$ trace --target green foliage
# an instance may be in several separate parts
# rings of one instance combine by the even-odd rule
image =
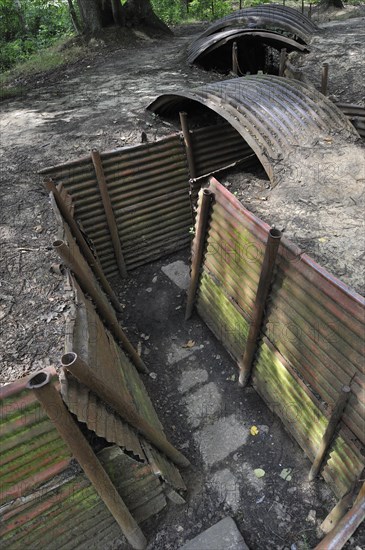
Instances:
[[[72,33],[72,28],[68,10],[67,0],[20,0],[16,2],[12,0],[0,0],[0,71],[7,70],[17,63],[25,61],[35,52],[51,45],[61,37]]]

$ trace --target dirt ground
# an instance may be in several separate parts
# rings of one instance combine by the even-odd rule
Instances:
[[[133,277],[125,284],[115,279],[113,287],[119,289],[120,302],[126,305],[124,320],[132,343],[141,350],[142,356],[153,372],[144,380],[168,436],[189,459],[193,466],[182,472],[188,489],[186,505],[169,507],[142,527],[149,538],[148,550],[177,550],[181,545],[226,516],[233,517],[248,546],[253,550],[308,550],[318,544],[317,529],[336,501],[322,479],[310,484],[307,479],[310,463],[300,448],[286,433],[278,417],[271,412],[251,386],[243,391],[238,385],[236,364],[202,321],[196,313],[188,322],[184,321],[185,305],[185,290],[180,287],[188,277],[189,252],[187,250],[136,270]],[[360,548],[365,531],[353,538],[348,548]],[[249,431],[252,426],[258,426],[259,434],[253,437]],[[266,472],[262,478],[256,477],[254,471],[259,468]],[[187,342],[193,343],[192,347],[186,347]],[[177,278],[171,281],[170,273]]]
[[[105,150],[140,142],[142,130],[152,140],[175,130],[170,124],[154,118],[143,110],[157,95],[187,86],[192,87],[216,80],[218,75],[187,67],[185,49],[194,34],[202,30],[198,24],[178,28],[173,39],[152,39],[143,34],[137,36],[135,42],[108,53],[105,49],[91,58],[46,76],[31,80],[31,89],[22,97],[1,103],[0,244],[1,250],[0,295],[0,347],[2,351],[0,383],[7,383],[49,364],[58,366],[63,347],[64,315],[69,305],[63,290],[63,277],[50,267],[58,261],[52,249],[55,232],[55,220],[46,194],[37,173],[40,168],[82,156],[93,148]],[[248,442],[246,459],[250,467],[268,467],[271,460],[280,475],[281,468],[294,468],[296,483],[290,484],[284,480],[278,494],[274,495],[269,481],[264,492],[255,479],[248,490],[247,509],[251,510],[244,519],[239,508],[235,516],[248,543],[257,548],[289,548],[283,534],[287,528],[291,530],[290,544],[305,544],[305,536],[311,544],[315,539],[315,523],[303,516],[315,508],[322,518],[334,502],[321,482],[312,491],[302,493],[307,467],[302,471],[303,457],[295,444],[286,438],[286,443],[276,448],[258,466],[257,457],[262,453],[261,440]],[[218,469],[210,468],[214,485],[202,484],[202,474],[198,467],[187,473],[189,487],[191,491],[188,509],[182,514],[168,511],[167,524],[156,534],[153,524],[145,528],[154,537],[151,549],[176,548],[176,544],[191,537],[232,511],[232,504],[224,508],[224,495],[219,490],[226,482],[243,475],[239,468],[222,461]],[[328,25],[328,36],[336,48],[333,54],[326,50],[326,42],[313,53],[319,71],[312,71],[308,56],[303,67],[310,74],[319,75],[322,60],[339,59],[339,33],[345,37],[346,45],[340,56],[343,61],[334,82],[330,80],[330,91],[337,99],[359,104],[364,99],[359,90],[361,58],[361,46],[359,36],[364,20],[355,20]],[[173,368],[165,375],[169,390],[163,393],[151,379],[149,388],[164,423],[171,431],[173,440],[182,446],[188,441],[188,427],[176,434],[178,407],[173,404],[183,397],[177,394]],[[255,394],[245,396],[246,422],[259,423],[270,428],[264,434],[275,437],[279,430],[279,423],[266,409],[261,417],[262,405]],[[268,182],[259,171],[233,182],[235,174],[229,175],[233,191],[245,193],[245,180],[252,208],[267,219],[267,212],[260,208],[265,203],[250,190],[261,183],[266,188]],[[240,395],[225,367],[212,379],[224,396],[229,386],[233,409],[224,416],[236,413],[241,407]],[[269,536],[270,522],[265,528],[260,521],[269,513],[269,501],[276,519],[273,535]],[[138,330],[147,334],[147,327],[141,325],[141,319],[132,315],[126,321],[139,325]],[[212,343],[225,365],[231,366],[230,360],[216,343]],[[142,286],[159,266],[152,266],[139,281]],[[167,307],[171,314],[181,303],[182,293]],[[344,253],[356,246],[356,254],[362,242],[358,239],[344,248]],[[351,218],[354,210],[349,210],[348,222],[360,227],[361,220]],[[204,368],[213,377],[213,365],[208,361]],[[304,214],[312,209],[314,197],[310,197]],[[285,504],[289,494],[293,494],[292,509]],[[194,357],[198,365],[205,360],[199,353]],[[347,63],[355,68],[352,78],[350,69],[342,70]],[[200,338],[202,344],[209,339],[205,332]],[[257,506],[262,508],[262,514],[257,514]],[[239,502],[246,496],[240,493]]]

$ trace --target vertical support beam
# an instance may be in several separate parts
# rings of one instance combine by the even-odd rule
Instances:
[[[323,63],[322,67],[321,82],[321,93],[326,96],[327,96],[328,92],[328,82],[329,68],[329,64],[327,63]]]
[[[96,306],[99,313],[105,320],[111,331],[117,340],[121,342],[123,348],[131,358],[138,370],[144,373],[148,373],[148,369],[139,355],[130,342],[122,329],[114,312],[107,300],[100,294],[99,290],[94,284],[94,282],[88,275],[71,252],[71,251],[64,241],[54,241],[53,246],[63,261],[75,274],[83,291],[91,296]]]
[[[238,75],[238,51],[237,42],[233,42],[232,49],[232,72],[236,75]]]
[[[341,550],[346,543],[355,532],[365,518],[365,482],[361,489],[353,507],[351,509],[342,519],[332,531],[316,546],[315,550]]]
[[[301,0],[301,11],[303,15],[304,12],[304,0]]]
[[[187,155],[188,165],[191,179],[196,179],[197,175],[196,171],[194,155],[191,136],[188,125],[187,114],[186,112],[180,112],[179,115],[180,119],[181,127],[183,134]]]
[[[40,371],[29,379],[27,387],[32,390],[48,416],[55,426],[57,431],[65,442],[91,482],[97,492],[117,522],[132,547],[137,550],[143,550],[147,544],[145,537],[101,464],[65,406],[59,393],[51,382],[51,373],[46,371]]]
[[[319,472],[325,456],[334,436],[337,427],[340,421],[342,416],[351,392],[351,388],[348,386],[343,386],[340,393],[332,413],[318,451],[308,476],[309,481],[313,481],[315,479]]]
[[[201,193],[201,202],[198,213],[197,226],[196,234],[194,240],[193,247],[193,254],[191,272],[190,282],[187,295],[187,302],[185,316],[185,320],[188,320],[191,316],[193,309],[198,286],[206,239],[206,234],[211,205],[213,194],[209,189],[203,189]]]
[[[251,322],[245,350],[244,354],[239,363],[240,374],[239,375],[239,385],[243,387],[247,385],[252,372],[253,362],[257,346],[257,341],[259,337],[263,320],[264,310],[272,281],[275,267],[278,250],[282,234],[278,229],[271,228],[269,232],[265,252],[258,286],[252,313]]]
[[[99,280],[104,290],[109,297],[113,305],[118,312],[122,312],[122,308],[115,294],[106,278],[99,261],[93,255],[76,221],[73,217],[66,205],[54,182],[50,178],[44,182],[46,190],[53,193],[57,206],[63,218],[69,226],[78,246],[95,275]]]
[[[310,20],[312,17],[312,3],[309,3],[309,9],[308,16]]]
[[[96,150],[92,150],[91,156],[94,167],[99,188],[105,213],[111,237],[115,256],[119,272],[123,278],[127,277],[127,271],[122,250],[117,226],[107,186],[101,159],[99,152]]]
[[[287,56],[287,52],[286,48],[282,48],[280,52],[279,71],[279,76],[283,77],[285,72]]]
[[[147,439],[176,464],[183,467],[189,466],[189,461],[175,448],[170,444],[163,433],[158,431],[143,418],[139,414],[133,405],[121,399],[119,395],[107,386],[99,379],[95,375],[92,369],[78,357],[76,353],[68,353],[63,356],[61,361],[64,368],[77,378],[81,383],[85,385],[98,395],[101,399],[110,405],[126,422],[132,426]]]
[[[338,523],[343,517],[350,508],[354,501],[355,496],[359,491],[364,480],[365,469],[363,469],[358,478],[354,482],[352,486],[346,494],[340,499],[336,505],[327,516],[320,526],[321,531],[326,534],[330,532]]]

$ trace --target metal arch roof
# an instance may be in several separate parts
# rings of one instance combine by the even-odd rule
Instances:
[[[206,55],[230,42],[237,41],[243,41],[250,38],[259,38],[262,42],[277,49],[286,48],[289,52],[293,51],[308,52],[308,47],[275,31],[269,31],[265,29],[249,29],[235,28],[233,29],[223,30],[208,36],[204,36],[194,42],[189,52],[188,59],[188,64],[200,63]]]
[[[329,100],[313,88],[301,82],[270,75],[254,75],[217,82],[191,90],[183,90],[177,93],[161,95],[146,108],[160,115],[168,115],[182,109],[188,109],[191,102],[198,102],[220,115],[232,125],[254,151],[274,185],[279,181],[279,172],[284,168],[290,168],[295,153],[297,163],[301,153],[306,151],[320,141],[330,136],[337,144],[341,138],[354,142],[359,139],[359,135],[343,113]],[[335,142],[332,146],[335,155]]]
[[[224,17],[213,22],[197,39],[198,40],[204,36],[210,35],[228,27],[236,27],[241,26],[245,28],[266,28],[282,30],[287,32],[294,36],[297,36],[306,43],[310,42],[311,37],[314,32],[318,31],[318,27],[307,17],[297,10],[289,7],[276,4],[268,4],[238,10]],[[194,48],[192,43],[191,48]]]

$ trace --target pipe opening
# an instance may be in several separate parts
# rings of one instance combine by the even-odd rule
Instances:
[[[65,242],[62,240],[55,240],[53,243],[53,247],[56,248],[62,245]]]
[[[75,362],[77,358],[77,354],[73,352],[71,352],[63,355],[61,361],[62,366],[66,367],[66,368],[70,366]]]
[[[269,232],[269,233],[272,238],[279,239],[282,237],[282,232],[279,230],[275,228],[271,228]]]
[[[33,376],[28,382],[27,387],[31,389],[34,389],[42,387],[48,384],[50,380],[50,374],[46,372],[42,371]]]

